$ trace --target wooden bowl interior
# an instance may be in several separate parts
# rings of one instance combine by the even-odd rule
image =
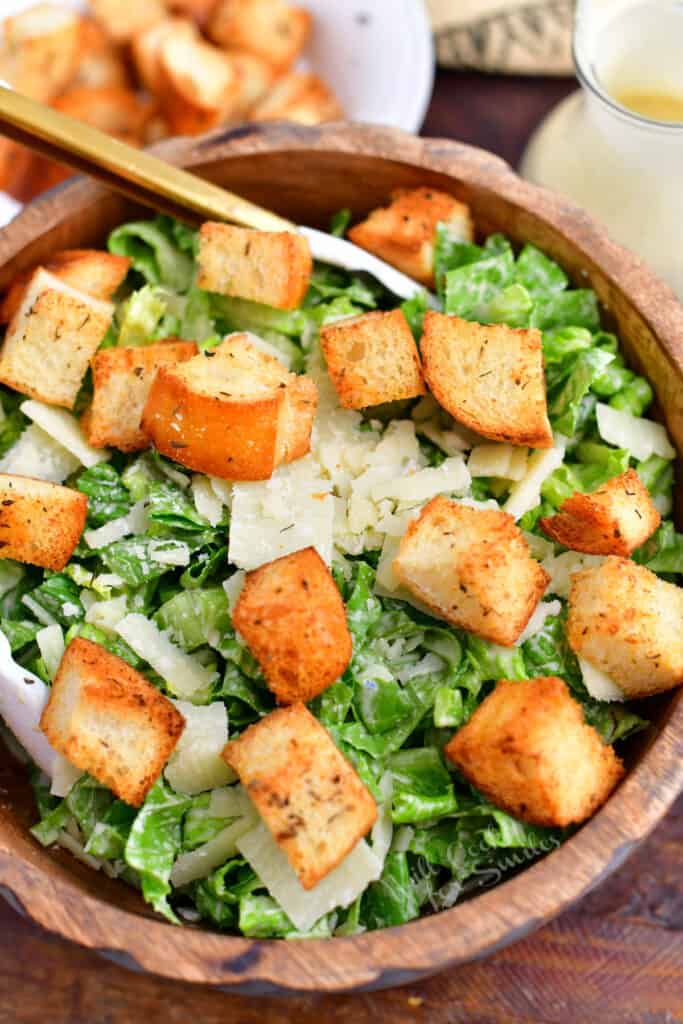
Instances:
[[[577,286],[588,285],[596,290],[633,366],[647,372],[678,447],[683,450],[681,342],[683,317],[665,288],[657,284],[628,256],[601,237],[600,252],[595,252],[595,227],[574,209],[520,183],[499,160],[462,147],[386,133],[379,144],[371,131],[345,129],[339,135],[278,130],[267,133],[222,135],[195,143],[177,142],[162,147],[167,157],[298,222],[325,227],[334,211],[348,206],[356,218],[385,201],[393,189],[427,185],[449,190],[471,206],[480,235],[500,230],[517,242],[532,241],[562,263]],[[134,890],[84,866],[63,850],[43,850],[27,833],[35,818],[35,807],[24,769],[0,746],[0,852],[10,850],[21,882],[12,886],[12,897],[46,925],[94,946],[109,945],[83,927],[77,935],[67,927],[68,912],[59,916],[34,911],[36,885],[45,885],[46,899],[71,900],[74,910],[80,894],[148,920],[156,936],[181,933],[159,923]],[[17,271],[34,264],[58,249],[103,245],[109,230],[123,221],[150,213],[85,181],[64,186],[35,205],[0,238],[0,291]],[[477,945],[477,919],[466,917],[467,906],[439,915],[445,922],[439,939],[427,920],[385,933],[382,939],[336,940],[368,950],[369,964],[367,978],[356,964],[348,974],[325,974],[319,959],[319,987],[339,990],[357,985],[384,984],[371,961],[394,950],[401,964],[400,946],[412,928],[432,944],[428,960],[399,979],[406,980],[442,966],[455,952],[437,949],[461,926],[472,928],[471,953],[455,951],[458,960],[482,952],[482,944],[501,931],[493,926]],[[211,937],[191,929],[194,964],[191,970],[150,954],[145,967],[175,976],[248,987],[249,969],[236,972],[216,952],[274,945],[223,937],[214,940],[208,965],[200,944]],[[681,745],[681,697],[674,693],[643,703],[643,713],[652,718],[652,728],[629,746],[629,762],[634,776],[666,729],[675,729],[674,744]],[[582,836],[591,829],[593,847],[582,869],[590,882],[607,867],[599,852],[600,829],[610,827],[603,811],[568,844],[576,853],[550,853],[546,864],[561,856],[582,858]],[[535,918],[526,910],[517,918],[511,917],[505,935],[510,938],[548,916],[547,907]],[[523,881],[517,878],[475,902],[489,910],[505,903],[507,890]],[[320,949],[321,943],[282,944],[279,963],[305,955],[293,946]],[[316,968],[301,968],[293,987],[316,988]],[[656,821],[653,809],[650,818],[633,828],[633,841],[643,837]],[[646,295],[635,289],[641,273],[656,290]],[[524,873],[532,887],[540,877],[538,865]],[[677,782],[671,781],[661,806],[674,799]],[[126,940],[118,936],[111,948],[126,949]],[[551,913],[564,905],[558,894]]]

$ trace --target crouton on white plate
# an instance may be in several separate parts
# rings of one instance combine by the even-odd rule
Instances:
[[[228,57],[222,50],[204,40],[198,34],[194,37],[186,31],[169,32],[161,41],[159,48],[159,67],[161,82],[160,101],[165,116],[172,131],[176,133],[194,134],[206,131],[216,126],[238,108],[241,87],[238,73]]]
[[[289,373],[277,358],[268,355],[249,342],[244,335],[234,334],[214,349],[173,367],[163,365],[157,372],[142,417],[143,429],[160,452],[191,469],[227,480],[268,480],[279,463],[295,460],[308,451],[317,398],[316,386],[310,378]]]
[[[396,267],[404,273],[430,288],[434,286],[434,246],[437,223],[444,222],[447,226],[449,234],[454,240],[471,241],[474,235],[469,208],[448,194],[428,187],[412,190],[396,190],[392,195],[392,201],[388,206],[373,210],[366,219],[349,230],[348,235],[351,241]]]
[[[352,644],[342,599],[330,571],[314,548],[310,547],[275,560],[248,574],[233,611],[232,622],[260,664],[269,687],[281,704],[307,702],[331,685],[346,670],[352,654]]]
[[[8,326],[0,356],[0,381],[10,387],[49,404],[72,408],[91,359],[102,340],[111,320],[113,307],[71,287],[40,267],[32,276],[22,302]]]
[[[571,549],[591,554],[628,556],[648,539],[660,524],[661,517],[635,470],[630,468],[625,473],[611,479],[590,494],[576,492],[563,502],[558,514],[540,519],[539,524],[545,533],[555,541]]]
[[[87,512],[87,497],[80,492],[57,484],[22,476],[1,473],[0,478],[0,557],[59,571],[68,563],[84,529]]]
[[[90,6],[96,19],[107,33],[115,42],[123,44],[127,43],[139,32],[165,17],[167,12],[164,0],[146,0],[136,3],[122,3],[122,0],[90,0]]]
[[[671,689],[683,682],[683,589],[661,579],[645,567],[627,559],[609,557],[600,565],[577,572],[572,576],[567,627],[568,641],[578,657],[606,674],[623,693],[626,699],[635,699]]]
[[[425,379],[436,400],[459,422],[489,439],[527,447],[550,448],[554,443],[548,418],[541,337],[539,330],[511,328],[505,325],[484,325],[428,310],[425,316],[421,350]]]
[[[41,102],[49,102],[68,85],[78,65],[80,36],[80,18],[76,13],[49,3],[42,3],[7,18],[2,23],[3,35],[0,51],[0,77],[5,79],[19,92]]]
[[[131,42],[131,52],[139,78],[144,87],[154,96],[161,96],[163,92],[164,77],[160,64],[161,49],[164,42],[172,35],[181,35],[186,38],[197,39],[199,34],[193,21],[186,18],[173,18],[169,17],[148,26],[134,36]]]
[[[96,353],[91,364],[94,390],[92,402],[82,421],[89,443],[95,447],[112,446],[126,452],[141,450],[149,446],[149,439],[141,427],[141,417],[155,377],[160,366],[172,366],[186,361],[197,354],[197,345],[193,342],[170,338],[147,346],[102,349]]]
[[[294,309],[300,305],[307,291],[312,271],[312,259],[308,240],[295,232],[277,232],[261,231],[213,222],[205,222],[200,228],[197,284],[200,288],[225,295],[247,299],[281,309]]]
[[[305,9],[291,5],[283,0],[218,0],[209,21],[208,32],[212,39],[227,50],[254,54],[271,64],[279,73],[284,72],[295,60],[303,48],[311,29],[311,16]]]
[[[125,87],[130,85],[130,77],[123,53],[119,48],[113,45],[111,40],[101,26],[89,17],[82,17],[80,21],[80,27],[78,49],[78,67],[69,82],[70,87],[99,89],[107,87]]]
[[[358,409],[383,403],[425,395],[425,389],[417,347],[408,323],[400,308],[388,312],[374,311],[322,326],[320,333],[321,346],[326,360],[329,373],[342,405],[347,408]]]
[[[251,116],[255,121],[285,120],[303,124],[314,125],[344,118],[344,112],[329,86],[318,75],[300,71],[292,71],[279,80],[258,105],[253,108]]]
[[[131,262],[128,257],[120,256],[97,250],[65,250],[56,253],[43,263],[42,268],[66,284],[97,299],[110,300],[127,275]],[[23,301],[28,284],[37,268],[32,268],[17,275],[10,284],[0,307],[0,323],[9,322],[15,314]]]
[[[140,806],[175,748],[184,727],[184,719],[173,703],[128,664],[96,643],[77,637],[68,645],[52,686],[49,699],[41,718],[41,728],[54,748],[76,766],[110,788],[119,798],[134,806]]]
[[[431,500],[408,526],[393,564],[394,575],[413,595],[447,621],[497,644],[511,646],[524,630],[549,581],[548,575],[531,556],[525,538],[507,513],[491,509],[477,509],[439,496]]]
[[[235,99],[235,116],[250,114],[258,103],[264,98],[271,88],[275,78],[275,73],[271,65],[259,57],[252,54],[242,53],[231,53],[230,58],[233,67],[238,74],[239,91]]]
[[[377,815],[375,801],[351,765],[337,748],[325,729],[303,704],[294,704],[270,713],[226,745],[223,756],[236,772],[267,827],[286,856],[304,888],[311,889],[337,866],[371,828]]]
[[[602,805],[623,776],[624,766],[610,746],[603,744],[596,730],[585,723],[581,706],[570,694],[564,681],[557,677],[542,677],[526,680],[500,680],[493,691],[477,708],[467,724],[459,729],[444,749],[446,755],[491,802],[511,815],[536,825],[564,827],[584,821]]]

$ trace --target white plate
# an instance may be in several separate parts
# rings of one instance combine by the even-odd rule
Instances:
[[[419,130],[425,115],[433,87],[434,59],[431,31],[423,0],[300,0],[314,15],[314,32],[303,63],[321,74],[330,84],[350,119],[392,126],[411,131]],[[21,208],[20,204],[0,191],[0,225],[10,220]],[[34,5],[38,0],[0,0],[1,14],[6,16]],[[87,5],[80,0],[49,0],[52,4],[83,10]]]

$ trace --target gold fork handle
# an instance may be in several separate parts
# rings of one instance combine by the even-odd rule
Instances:
[[[285,219],[192,174],[174,167],[145,151],[136,149],[92,127],[36,102],[4,86],[0,86],[0,133],[51,159],[75,168],[103,182],[113,189],[145,205],[194,224],[207,220],[229,221],[247,227],[273,231],[292,230],[295,226]]]

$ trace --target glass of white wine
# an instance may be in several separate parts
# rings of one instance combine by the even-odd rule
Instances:
[[[532,138],[522,160],[521,171],[529,179],[572,198],[604,222],[613,238],[637,252],[683,298],[683,245],[680,238],[683,219],[683,0],[578,0],[574,44],[576,70],[582,89],[568,98],[549,115]]]

